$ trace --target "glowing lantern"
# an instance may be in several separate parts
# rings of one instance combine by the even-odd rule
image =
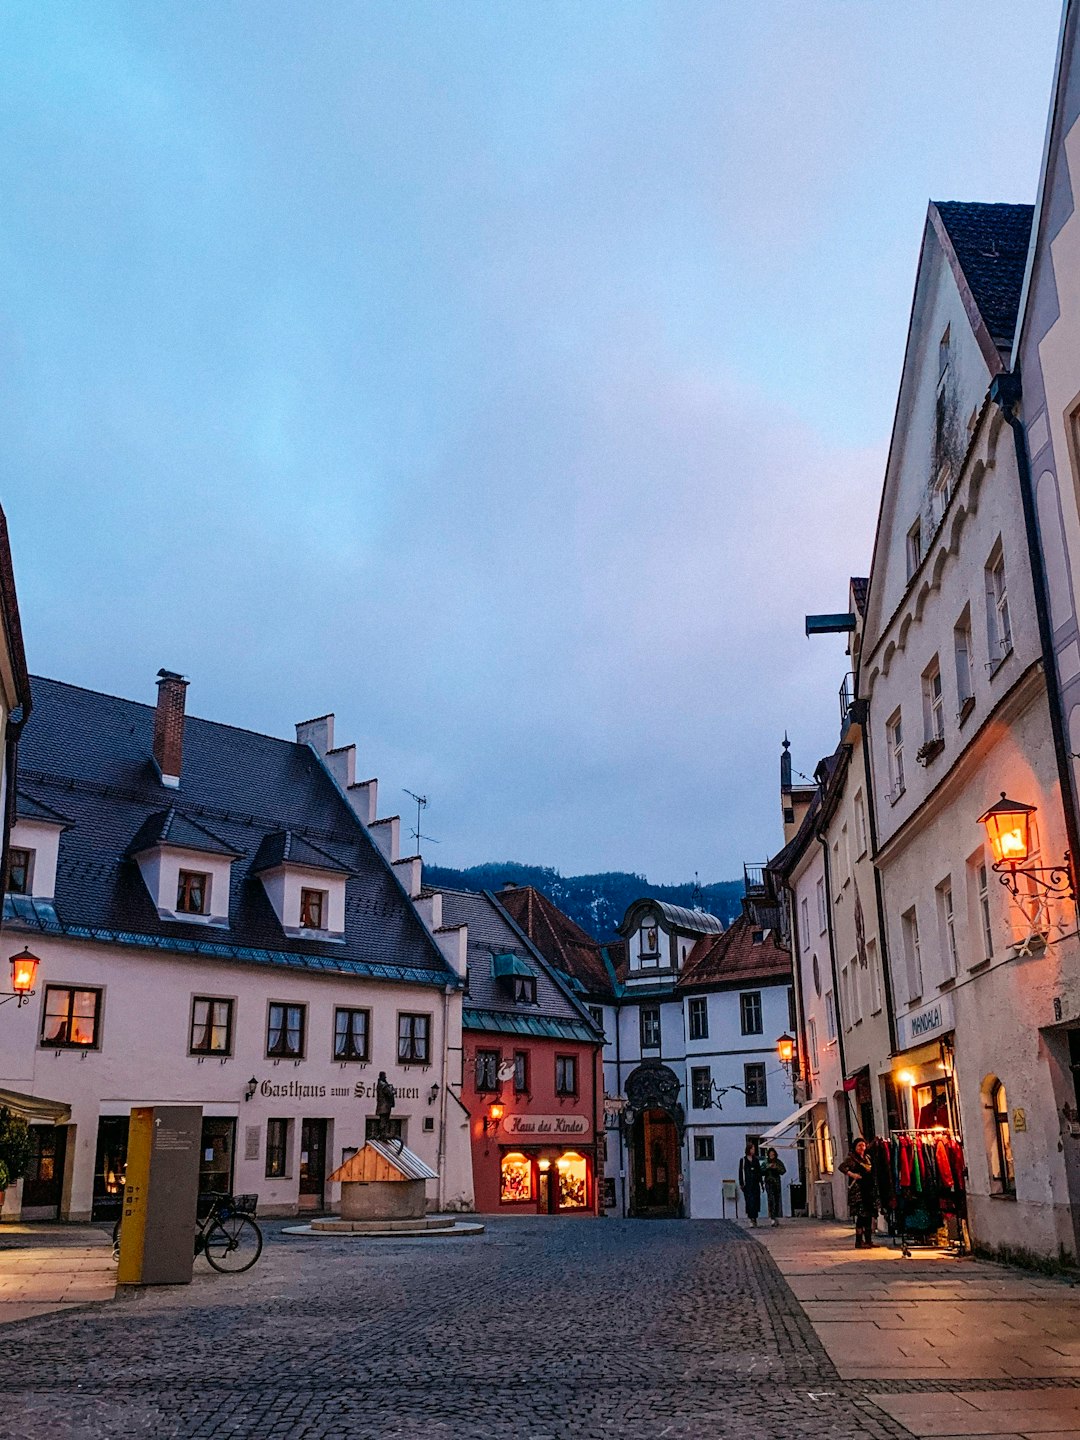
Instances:
[[[1028,857],[1030,850],[1030,816],[1036,812],[1036,807],[1009,800],[1005,793],[1001,791],[1001,799],[981,816],[978,822],[985,826],[995,863],[1015,866],[1024,862]]]
[[[794,1059],[795,1051],[795,1039],[790,1035],[786,1033],[777,1039],[777,1051],[780,1062],[784,1065],[790,1065]]]
[[[32,995],[39,961],[27,947],[11,958],[12,991],[20,997]]]

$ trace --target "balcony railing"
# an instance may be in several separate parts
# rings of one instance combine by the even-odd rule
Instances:
[[[841,720],[841,725],[846,725],[856,701],[854,672],[848,672],[844,678],[839,691],[839,700]]]
[[[747,899],[765,899],[770,896],[771,890],[765,865],[748,865],[744,863],[744,892]]]

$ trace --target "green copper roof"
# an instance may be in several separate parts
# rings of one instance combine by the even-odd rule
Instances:
[[[525,959],[512,953],[499,953],[492,956],[492,974],[494,978],[502,978],[508,976],[536,977],[536,971]]]
[[[594,1044],[598,1043],[598,1036],[585,1023],[581,1022],[542,1016],[474,1009],[466,1007],[463,1011],[463,1028],[468,1030],[507,1034],[531,1035],[541,1038],[576,1040]]]

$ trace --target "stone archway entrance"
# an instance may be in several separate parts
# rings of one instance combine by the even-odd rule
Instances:
[[[630,1153],[631,1189],[629,1211],[632,1216],[668,1218],[682,1215],[681,1160],[684,1114],[679,1098],[679,1078],[664,1064],[654,1061],[644,1063],[632,1072],[626,1083],[627,1106],[624,1117]]]

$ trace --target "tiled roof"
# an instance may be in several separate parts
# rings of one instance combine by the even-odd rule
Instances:
[[[34,796],[22,788],[21,783],[17,791],[15,809],[15,820],[37,821],[49,824],[66,826],[71,823],[69,817],[54,808],[44,804]]]
[[[530,886],[514,886],[498,891],[498,900],[545,958],[558,970],[583,985],[584,993],[596,998],[612,998],[615,992],[615,975],[613,971],[626,947],[621,943],[605,947],[588,934],[541,892]]]
[[[676,986],[679,991],[688,991],[714,985],[777,982],[789,980],[792,973],[791,952],[778,943],[775,931],[759,931],[745,915],[738,916],[721,936],[700,938],[691,951]],[[754,943],[754,933],[763,935],[759,943]]]
[[[1033,213],[1032,205],[936,202],[936,208],[945,227],[979,310],[992,338],[1001,345],[1010,342],[1014,331],[1025,270]]]
[[[302,868],[333,872],[348,873],[348,868],[325,850],[290,830],[281,830],[263,837],[252,867],[254,874],[289,863]]]
[[[582,1038],[596,1040],[590,1017],[580,1004],[559,984],[542,954],[532,947],[494,897],[480,892],[442,890],[442,914],[444,926],[468,925],[467,961],[468,977],[465,1026],[469,1028],[468,1015],[499,1017],[509,1032],[521,1031],[515,1020],[553,1021],[584,1027]],[[537,1004],[516,1003],[508,986],[495,976],[494,956],[515,957],[529,965],[536,978]],[[490,1019],[475,1028],[493,1029]],[[504,957],[500,968],[505,972],[509,967]]]
[[[34,714],[20,741],[20,780],[38,800],[66,814],[73,822],[61,840],[53,922],[32,908],[11,923],[79,936],[117,937],[117,943],[334,972],[454,984],[454,976],[382,853],[347,803],[309,746],[187,716],[180,791],[165,790],[152,759],[154,707],[42,678],[32,678]],[[191,822],[207,829],[239,857],[231,867],[230,928],[210,936],[203,925],[161,920],[134,861],[125,857],[138,830],[173,802]],[[347,872],[345,942],[293,939],[284,934],[252,865],[261,844],[284,828],[310,842]]]
[[[238,853],[209,830],[183,814],[174,807],[168,810],[155,813],[146,819],[133,839],[127,853],[132,856],[161,845],[169,845],[210,854],[238,857]]]
[[[850,583],[853,597],[857,612],[861,615],[865,613],[869,582],[868,577],[851,577]]]

